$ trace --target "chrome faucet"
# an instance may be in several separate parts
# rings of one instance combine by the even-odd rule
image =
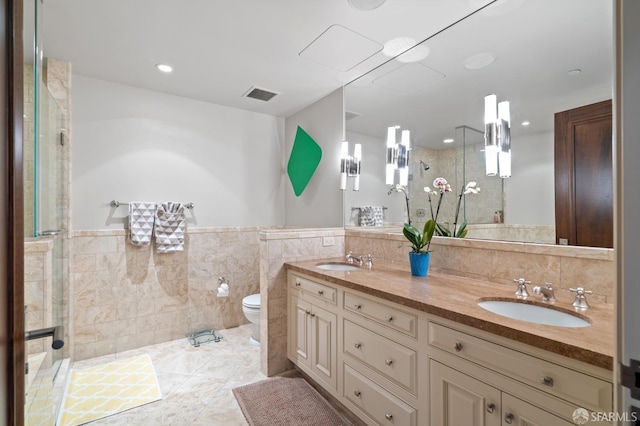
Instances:
[[[363,260],[361,255],[355,255],[350,251],[348,254],[347,252],[346,259],[349,264],[357,263],[360,268],[363,264]]]
[[[532,290],[534,294],[541,295],[543,301],[552,302],[552,303],[557,301],[557,298],[555,297],[554,290],[552,287],[552,283],[546,282],[544,286],[534,286]]]
[[[520,279],[513,279],[514,282],[518,283],[518,287],[515,293],[516,297],[526,299],[529,295],[526,286],[527,284],[531,284],[531,281],[528,281],[523,278],[518,278]]]

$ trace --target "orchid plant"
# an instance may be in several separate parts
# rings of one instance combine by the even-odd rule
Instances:
[[[464,219],[459,228],[457,227],[460,208],[462,197],[469,194],[477,194],[481,191],[476,182],[471,181],[462,186],[461,190],[458,196],[456,211],[454,221],[453,232],[443,225],[437,222],[443,195],[448,192],[452,192],[451,186],[447,183],[446,179],[442,177],[437,177],[433,183],[434,189],[425,186],[424,191],[428,193],[428,198],[432,219],[435,224],[435,228],[436,235],[459,238],[464,238],[467,234],[468,230],[466,229],[467,223]],[[435,213],[434,214],[432,196],[439,196]]]

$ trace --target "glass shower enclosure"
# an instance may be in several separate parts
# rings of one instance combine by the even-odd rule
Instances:
[[[54,424],[61,393],[55,391],[54,386],[56,378],[64,359],[69,357],[68,348],[60,345],[65,340],[64,327],[67,320],[65,295],[68,278],[69,178],[70,155],[67,137],[68,117],[49,90],[47,66],[43,52],[42,21],[42,0],[24,0],[24,115],[23,119],[25,256],[25,345],[27,369],[25,376],[25,425]]]

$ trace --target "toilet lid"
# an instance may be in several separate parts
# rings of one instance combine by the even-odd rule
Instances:
[[[251,307],[259,308],[260,306],[260,294],[253,294],[243,298],[243,302],[242,302],[244,306]]]

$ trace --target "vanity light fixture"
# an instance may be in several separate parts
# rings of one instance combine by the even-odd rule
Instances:
[[[172,68],[170,65],[166,64],[158,63],[157,65],[156,63],[156,68],[160,71],[166,73],[170,73],[172,72]]]
[[[486,176],[494,176],[498,175],[502,178],[506,178],[511,176],[511,148],[510,125],[510,118],[509,101],[503,101],[497,104],[497,98],[494,93],[485,97],[485,152]]]
[[[340,172],[341,173],[340,184],[340,190],[346,190],[347,177],[354,177],[353,188],[354,192],[359,190],[360,176],[360,172],[362,153],[361,144],[355,144],[353,157],[349,155],[349,141],[343,141],[341,149]]]
[[[408,161],[410,146],[410,130],[402,130],[400,143],[396,143],[396,133],[397,127],[390,127],[389,126],[387,136],[386,178],[386,185],[393,185],[395,178],[395,171],[398,170],[399,178],[399,184],[404,186],[408,185],[409,165]]]

